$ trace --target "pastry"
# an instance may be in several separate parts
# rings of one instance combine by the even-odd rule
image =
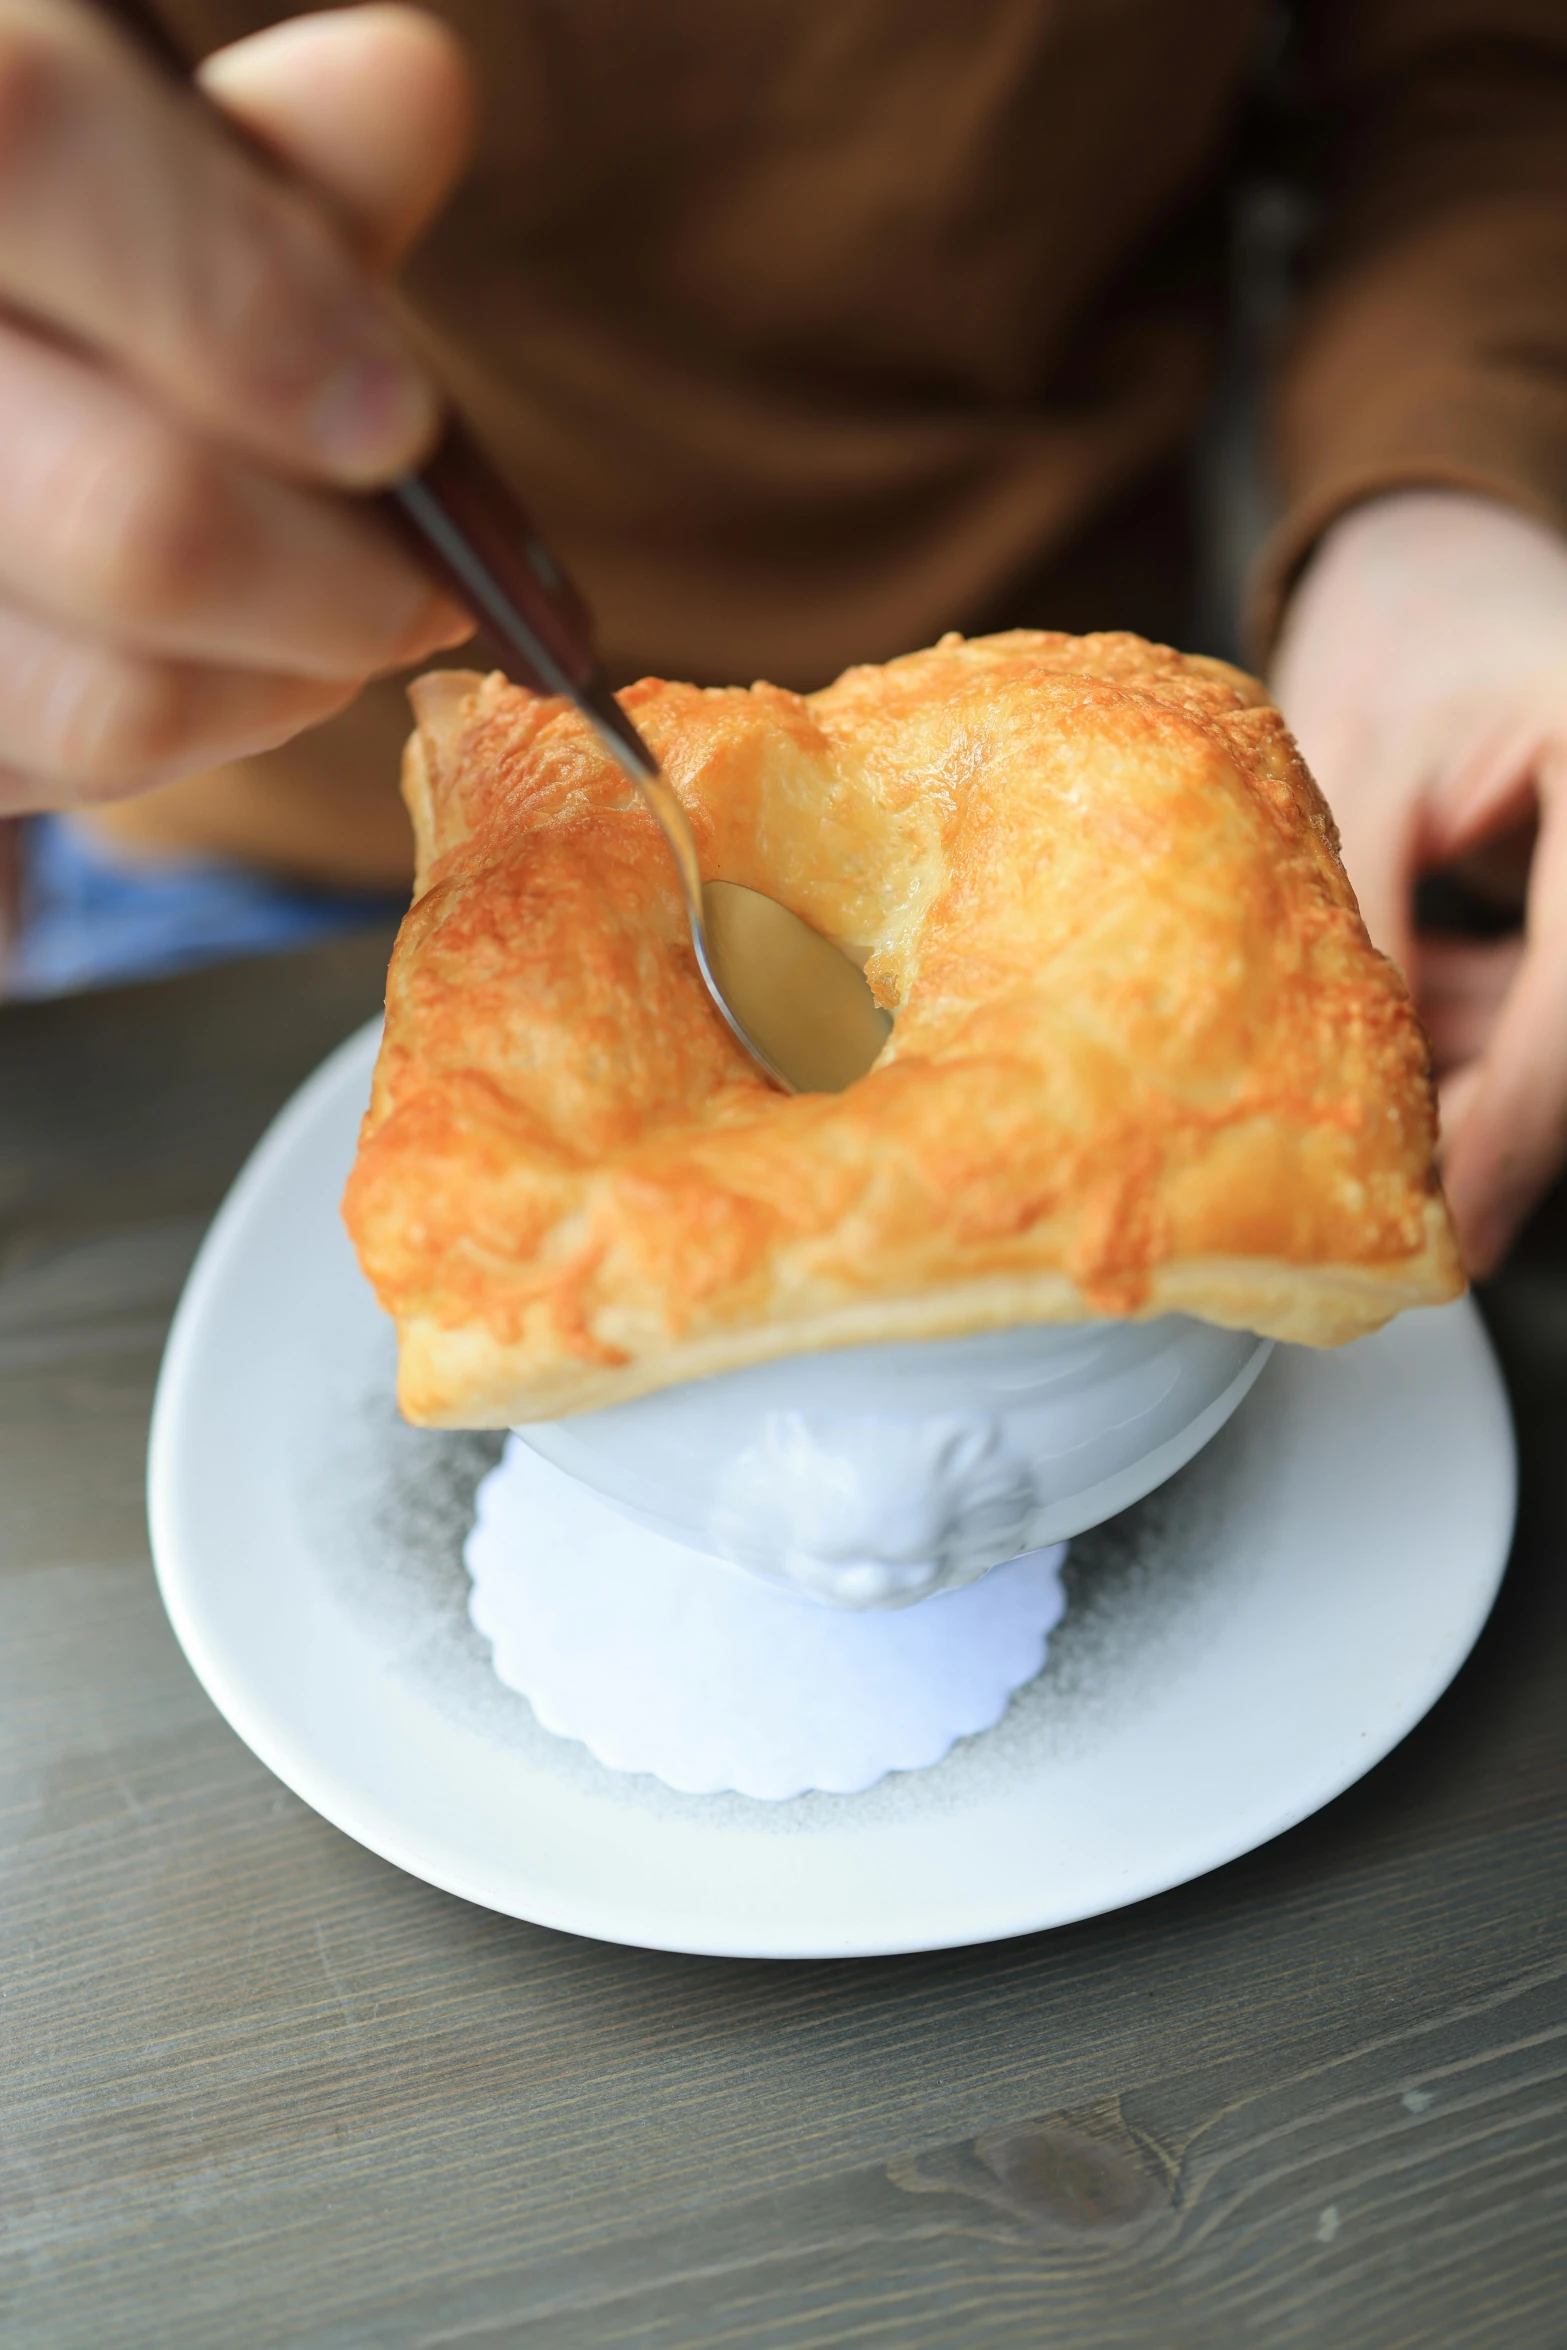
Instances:
[[[417,890],[389,968],[386,1031],[344,1210],[363,1265],[399,1330],[402,1409],[421,1424],[486,1427],[568,1414],[786,1354],[1008,1326],[1178,1312],[1313,1345],[1335,1345],[1463,1287],[1433,1160],[1435,1117],[1426,1048],[1399,973],[1370,946],[1340,862],[1333,823],[1277,712],[1249,677],[1130,637],[1013,631],[855,669],[815,695],[641,681],[623,696],[688,809],[706,874],[768,891],[859,956],[895,1027],[877,1066],[842,1094],[785,1097],[752,1067],[704,995],[661,836],[623,776],[573,711],[492,677],[438,672],[418,682],[403,781],[418,836]]]

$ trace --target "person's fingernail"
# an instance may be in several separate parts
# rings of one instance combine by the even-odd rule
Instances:
[[[351,483],[371,483],[389,478],[415,461],[437,427],[438,403],[431,387],[404,365],[381,357],[359,357],[344,362],[330,376],[312,404],[308,425],[315,448],[334,473]]]
[[[399,646],[397,658],[399,666],[420,661],[437,652],[451,649],[467,641],[474,633],[477,625],[472,616],[447,596],[441,594],[423,607]]]

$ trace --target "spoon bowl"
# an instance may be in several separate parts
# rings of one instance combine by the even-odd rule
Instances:
[[[789,1092],[838,1092],[863,1075],[876,1060],[891,1030],[891,1017],[876,1004],[861,970],[829,940],[774,899],[741,885],[711,880],[702,889],[702,928],[692,932],[704,980],[732,1031],[773,1080]]]
[[[786,1092],[839,1092],[867,1072],[883,1048],[893,1022],[875,1002],[862,970],[830,940],[776,900],[740,884],[703,880],[686,812],[634,725],[605,687],[578,703],[633,781],[663,833],[678,874],[701,976],[721,1016],[749,1055]]]

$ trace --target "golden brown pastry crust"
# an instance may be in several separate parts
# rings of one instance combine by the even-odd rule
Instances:
[[[1434,1113],[1426,1050],[1399,974],[1370,947],[1339,861],[1332,820],[1263,690],[1234,670],[1116,634],[1081,639],[1021,630],[851,671],[817,695],[643,682],[623,696],[688,807],[706,874],[764,889],[858,952],[897,1025],[881,1061],[843,1095],[782,1097],[754,1072],[702,992],[661,838],[628,785],[572,711],[492,678],[441,672],[420,682],[404,780],[420,846],[416,894],[389,969],[386,1033],[344,1211],[363,1264],[399,1328],[403,1410],[430,1425],[496,1425],[596,1408],[666,1385],[800,1351],[1041,1321],[1183,1312],[1305,1343],[1332,1346],[1463,1287],[1433,1163]]]

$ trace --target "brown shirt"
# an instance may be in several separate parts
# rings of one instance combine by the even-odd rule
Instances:
[[[880,659],[960,628],[1022,619],[1073,626],[1148,623],[1147,567],[1170,538],[1148,522],[1201,413],[1222,327],[1223,194],[1242,117],[1279,27],[1263,0],[442,0],[478,57],[488,116],[475,168],[407,276],[410,302],[450,381],[589,593],[616,673],[816,685],[856,658]],[[1264,641],[1291,571],[1337,510],[1388,485],[1442,482],[1481,488],[1567,524],[1567,0],[1309,0],[1294,10],[1280,82],[1321,210],[1303,300],[1278,368],[1268,430],[1282,517],[1261,563],[1254,619]],[[210,45],[261,20],[239,0],[169,0],[185,31]]]

